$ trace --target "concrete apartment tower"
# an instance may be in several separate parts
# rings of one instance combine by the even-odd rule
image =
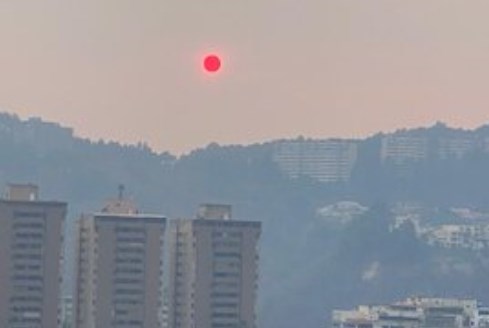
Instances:
[[[68,204],[62,202],[40,201],[38,197],[38,187],[34,185],[12,185],[8,186],[5,198],[0,200],[0,327],[13,328],[56,328],[59,324],[59,315],[63,234],[63,228]]]
[[[261,222],[232,220],[231,206],[206,204],[199,207],[196,219],[173,220],[170,225],[169,275],[168,328],[256,328],[256,316],[255,309],[257,294],[258,253],[257,246],[261,231]]]
[[[138,213],[133,203],[123,198],[121,193],[119,198],[108,202],[105,208],[99,213],[81,217],[78,223],[78,235],[75,273],[76,283],[73,300],[73,328],[157,328],[161,327],[163,281],[163,244],[166,222],[165,217]]]

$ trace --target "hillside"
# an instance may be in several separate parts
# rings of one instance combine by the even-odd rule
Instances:
[[[40,185],[43,198],[69,201],[69,219],[71,223],[80,213],[99,209],[103,200],[114,195],[119,184],[125,184],[128,195],[136,200],[144,211],[162,213],[170,217],[191,217],[200,202],[223,202],[233,204],[237,218],[263,220],[264,226],[261,249],[260,320],[262,328],[324,327],[331,309],[352,306],[358,303],[388,301],[414,293],[433,294],[469,294],[487,302],[488,289],[484,287],[488,271],[486,253],[432,248],[415,238],[409,226],[395,232],[388,229],[392,216],[388,206],[377,205],[400,202],[418,202],[430,207],[466,207],[489,210],[489,154],[485,145],[489,137],[489,128],[483,127],[472,131],[452,129],[440,124],[428,128],[400,131],[390,135],[376,135],[356,142],[357,152],[349,180],[323,184],[307,176],[288,178],[274,160],[274,153],[282,140],[247,146],[221,146],[213,144],[179,158],[167,153],[157,153],[144,145],[123,145],[113,142],[96,142],[76,137],[71,129],[37,119],[23,121],[12,115],[1,114],[0,122],[0,184],[11,182],[32,182]],[[341,200],[352,200],[371,208],[359,219],[343,224],[319,220],[316,210]],[[406,140],[417,147],[412,158],[399,157],[396,147],[404,147]],[[396,145],[390,153],[385,152],[387,142]],[[66,239],[69,244],[72,236],[69,231]]]

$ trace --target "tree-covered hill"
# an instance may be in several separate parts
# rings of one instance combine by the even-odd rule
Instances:
[[[193,216],[198,204],[204,202],[221,202],[233,204],[235,217],[263,221],[260,278],[260,328],[325,327],[332,308],[348,307],[361,303],[388,301],[415,293],[446,295],[467,295],[489,301],[487,254],[474,252],[447,250],[429,247],[415,238],[409,225],[397,231],[388,230],[392,217],[388,205],[400,201],[418,202],[433,207],[466,206],[485,210],[489,209],[489,153],[482,147],[469,148],[460,156],[439,155],[440,144],[454,136],[459,140],[489,140],[489,127],[469,131],[452,129],[439,124],[429,128],[401,131],[394,134],[420,137],[427,141],[427,156],[423,160],[404,163],[400,171],[398,163],[380,159],[383,135],[377,135],[358,141],[358,155],[350,181],[326,184],[306,177],[291,179],[284,175],[273,160],[273,153],[278,141],[246,146],[223,146],[212,144],[180,157],[154,151],[144,144],[124,145],[114,142],[92,141],[76,137],[71,129],[37,119],[21,120],[14,115],[0,114],[0,185],[10,182],[32,182],[40,185],[42,198],[69,201],[69,223],[73,222],[81,213],[99,210],[105,198],[115,196],[118,184],[124,184],[128,196],[135,199],[143,211],[161,213],[171,218]],[[342,200],[352,200],[368,206],[370,210],[359,218],[346,224],[326,222],[318,217],[317,209]],[[66,240],[71,250],[72,233],[69,228]]]

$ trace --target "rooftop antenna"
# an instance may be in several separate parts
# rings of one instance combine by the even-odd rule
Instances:
[[[119,184],[118,189],[118,200],[121,201],[123,200],[124,196],[125,186],[123,184]]]

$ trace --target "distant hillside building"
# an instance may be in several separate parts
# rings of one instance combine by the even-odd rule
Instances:
[[[281,170],[290,177],[295,178],[302,176],[309,177],[324,183],[347,181],[350,179],[352,171],[357,159],[357,144],[355,141],[330,139],[328,140],[304,140],[282,141],[277,143],[274,151],[273,158]]]
[[[434,298],[413,297],[397,303],[385,305],[376,305],[372,306],[364,305],[360,306],[355,310],[341,311],[337,310],[333,311],[333,328],[382,328],[386,327],[407,328],[486,328],[487,308],[480,308],[476,300],[466,299]]]
[[[438,141],[438,157],[441,159],[447,159],[451,158],[460,159],[469,153],[475,151],[479,148],[479,142],[473,137],[454,137],[452,138],[440,138]]]
[[[426,159],[428,155],[428,142],[427,138],[419,136],[415,136],[399,134],[392,134],[392,135],[383,136],[381,144],[381,154],[380,154],[382,162],[389,161],[397,165],[405,164],[407,162],[417,162]]]
[[[442,123],[438,123],[430,128],[411,130],[405,130],[386,135],[382,138],[381,153],[380,155],[382,162],[390,162],[398,166],[406,165],[410,163],[422,161],[429,158],[434,159],[460,159],[472,152],[487,152],[487,146],[488,142],[486,138],[472,131],[467,131],[459,129],[453,129],[448,127]]]
[[[169,328],[257,328],[255,311],[257,294],[258,255],[257,247],[262,225],[258,222],[232,220],[231,206],[207,204],[200,207],[196,219],[173,220],[170,225],[170,273],[168,306]]]
[[[38,199],[38,187],[34,185],[9,185],[6,198],[0,200],[0,327],[17,328],[49,328],[58,327],[60,309],[61,293],[60,289],[63,235],[63,229],[67,208],[67,204],[63,202],[42,201]]]
[[[475,250],[480,250],[489,247],[489,223],[479,223],[477,224],[449,224],[436,226],[432,227],[425,232],[424,237],[430,245],[436,245],[447,248],[463,248]]]
[[[8,140],[18,145],[28,145],[33,147],[33,149],[42,153],[54,150],[65,150],[72,149],[74,142],[73,129],[62,126],[56,123],[42,121],[40,118],[30,118],[27,120],[20,120],[17,116],[4,113],[0,113],[0,138]]]
[[[140,214],[133,203],[121,197],[116,200],[110,201],[101,212],[82,217],[78,223],[78,239],[76,253],[76,283],[73,301],[74,328],[104,328],[108,327],[127,328],[145,328],[162,327],[161,317],[163,302],[163,241],[166,225],[166,218],[156,215]]]
[[[473,327],[482,328],[489,328],[489,307],[478,307],[474,320],[473,325]]]
[[[345,224],[350,222],[355,219],[360,217],[368,211],[368,207],[362,206],[361,204],[351,201],[340,201],[323,207],[318,209],[316,213],[319,217],[326,221],[335,222]]]

